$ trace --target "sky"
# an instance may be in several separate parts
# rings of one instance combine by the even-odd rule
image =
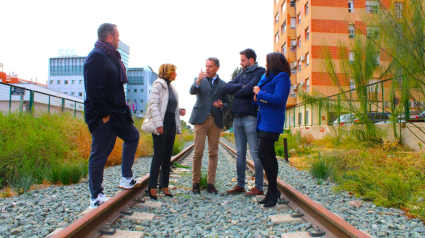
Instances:
[[[48,76],[48,66],[49,58],[59,56],[59,49],[73,49],[78,56],[87,56],[92,49],[97,38],[97,29],[104,22],[116,24],[120,34],[120,40],[130,46],[130,54],[129,67],[141,67],[150,66],[157,74],[160,64],[171,63],[177,66],[177,78],[173,85],[179,93],[180,107],[187,108],[187,115],[181,119],[188,121],[196,97],[189,94],[189,89],[194,79],[205,66],[205,60],[212,55],[220,60],[219,77],[228,82],[233,71],[240,63],[240,51],[250,47],[256,51],[258,64],[264,67],[266,54],[273,51],[273,1],[269,0],[155,0],[87,1],[6,0],[1,3],[1,7],[0,62],[4,64],[3,71],[8,74],[13,72],[23,79],[37,78],[38,82],[46,83]]]

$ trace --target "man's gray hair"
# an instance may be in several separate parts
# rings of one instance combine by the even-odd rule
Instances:
[[[208,61],[209,60],[214,62],[216,67],[220,67],[220,65],[219,60],[215,57],[210,57],[206,60]]]
[[[108,36],[110,35],[114,35],[116,33],[115,29],[116,25],[115,24],[107,23],[103,23],[98,29],[98,39],[101,41],[105,41]]]

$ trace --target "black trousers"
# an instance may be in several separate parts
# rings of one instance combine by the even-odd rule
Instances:
[[[270,139],[265,137],[261,137],[260,140],[259,146],[258,155],[263,167],[267,177],[269,183],[268,192],[277,192],[277,182],[278,168],[278,164],[275,151],[275,140]]]
[[[163,134],[159,135],[152,134],[153,138],[153,142],[154,154],[152,158],[150,173],[150,178],[148,186],[150,188],[156,188],[159,174],[159,170],[161,170],[160,183],[160,187],[168,187],[169,183],[170,166],[170,162],[176,133],[176,125],[174,113],[166,113],[164,120]]]

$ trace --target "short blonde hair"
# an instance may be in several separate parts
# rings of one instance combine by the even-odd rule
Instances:
[[[169,79],[171,74],[175,72],[177,68],[175,65],[171,64],[162,64],[159,68],[159,72],[158,74],[159,78],[164,79]]]

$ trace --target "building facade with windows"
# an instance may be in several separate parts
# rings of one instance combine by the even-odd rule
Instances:
[[[50,58],[49,63],[48,71],[49,71],[47,83],[47,88],[52,90],[83,99],[85,99],[84,78],[83,72],[84,64],[86,56],[75,56],[71,55],[69,56],[65,56]],[[128,68],[129,56],[129,46],[124,43],[120,41],[119,46],[118,52],[120,52],[122,60],[126,68]],[[124,87],[124,91],[127,92],[126,85],[125,83]]]
[[[339,68],[340,59],[341,43],[345,45],[350,61],[354,61],[354,53],[348,48],[353,44],[355,34],[378,34],[379,30],[374,26],[369,26],[364,22],[365,14],[376,14],[379,8],[378,1],[352,0],[340,0],[336,1],[322,0],[273,0],[274,7],[273,12],[274,23],[273,32],[273,48],[275,52],[282,52],[289,61],[291,68],[291,86],[290,95],[288,99],[287,108],[291,108],[302,101],[296,96],[301,87],[308,93],[315,91],[325,96],[333,95],[340,92],[338,87],[334,85],[324,66],[321,54],[327,46],[337,67]],[[307,109],[300,112],[295,112],[287,117],[291,124],[311,124],[312,109]],[[354,80],[343,85],[347,90],[355,88]],[[393,4],[394,0],[380,0],[386,8]],[[394,2],[400,7],[404,0]],[[330,119],[323,117],[319,119],[326,121]]]
[[[152,89],[152,85],[154,81],[158,78],[158,75],[153,71],[151,67],[148,66],[143,68],[128,68],[127,74],[129,81],[126,91],[127,95],[127,103],[132,111],[132,115],[139,117],[143,117],[146,110]]]

